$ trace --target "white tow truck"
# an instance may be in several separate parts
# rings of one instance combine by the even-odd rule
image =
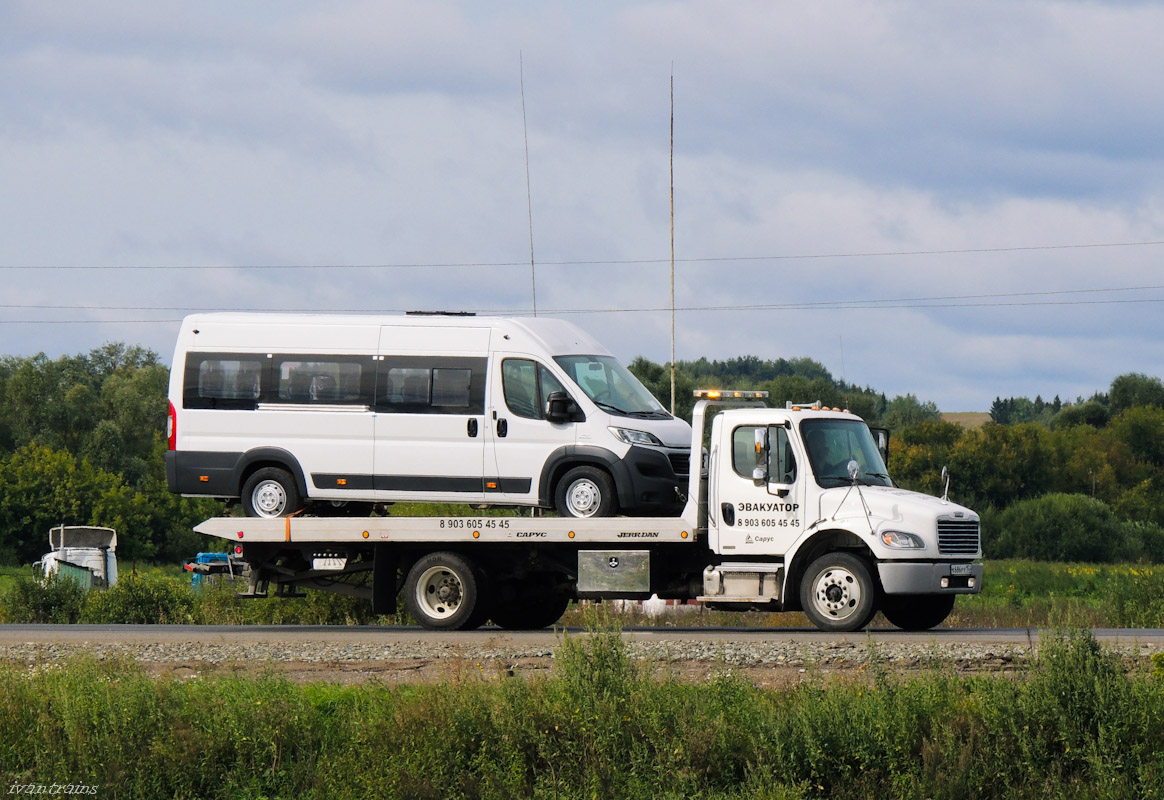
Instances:
[[[950,501],[894,487],[885,468],[888,432],[873,432],[856,414],[814,405],[766,408],[763,392],[698,391],[692,422],[692,467],[684,512],[676,517],[565,518],[528,516],[211,518],[194,530],[228,540],[252,568],[248,596],[265,597],[272,581],[279,596],[296,595],[303,586],[370,598],[377,613],[394,613],[399,590],[412,617],[426,628],[468,630],[491,621],[504,629],[526,629],[550,626],[574,599],[676,599],[728,610],[801,610],[821,630],[850,631],[865,628],[878,610],[893,624],[909,631],[933,628],[948,616],[958,595],[980,592],[983,571],[978,514]]]

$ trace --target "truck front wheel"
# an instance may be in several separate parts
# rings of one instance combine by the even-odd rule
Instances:
[[[940,624],[949,616],[955,604],[956,595],[887,595],[882,598],[881,611],[890,623],[906,631],[921,631],[933,628]]]
[[[876,589],[868,568],[863,560],[849,553],[835,552],[825,554],[812,562],[804,576],[800,588],[801,605],[804,612],[815,626],[824,631],[855,631],[866,627],[876,612]]]
[[[406,606],[413,617],[423,627],[442,630],[469,630],[479,627],[484,620],[484,577],[469,560],[455,553],[440,552],[427,555],[415,563],[408,573],[405,589]]]

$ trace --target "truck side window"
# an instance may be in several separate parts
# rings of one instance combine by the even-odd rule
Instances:
[[[755,432],[761,426],[742,426],[734,429],[732,437],[732,461],[734,470],[737,474],[750,480],[753,476],[753,472],[757,464],[755,438]]]
[[[769,481],[773,483],[790,484],[796,482],[797,468],[787,430],[782,426],[769,426],[768,431],[769,438],[768,467]],[[757,465],[755,433],[761,426],[742,426],[735,429],[732,436],[732,460],[734,471],[742,477],[752,479],[754,470]]]
[[[546,367],[531,360],[510,358],[502,362],[502,377],[503,391],[507,407],[516,416],[533,419],[544,419],[546,401],[551,393],[565,390],[561,383]]]

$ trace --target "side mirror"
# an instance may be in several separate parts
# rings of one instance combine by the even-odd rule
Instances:
[[[562,391],[554,391],[547,397],[545,413],[545,419],[554,424],[561,424],[571,421],[577,421],[577,417],[581,415],[581,410],[573,399],[566,393]]]
[[[767,428],[756,428],[755,433],[755,452],[756,464],[753,470],[752,477],[756,486],[763,486],[769,481],[768,466],[768,459],[769,441]]]
[[[848,475],[851,480],[856,481],[860,471],[859,463],[854,459],[850,459],[847,464],[846,467]]]
[[[889,460],[889,445],[890,435],[888,429],[882,428],[869,428],[875,437],[876,446],[882,457],[883,462],[888,466]]]

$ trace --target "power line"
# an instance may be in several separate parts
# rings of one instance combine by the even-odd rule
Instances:
[[[1164,290],[1164,285],[1097,288],[1028,292],[889,298],[866,300],[840,300],[761,304],[734,304],[678,306],[674,310],[687,312],[762,311],[874,310],[924,308],[971,308],[1130,304],[1164,302],[1164,297],[1154,298],[1064,299],[1068,295],[1092,295],[1102,293],[1135,292]],[[164,306],[127,306],[48,304],[0,304],[0,309],[108,312],[172,312],[195,313],[207,310],[199,307]],[[554,309],[542,312],[560,315],[585,314],[670,312],[671,306],[651,307],[615,307],[580,309]],[[90,319],[81,320],[0,320],[0,324],[93,323],[101,324],[144,323],[177,323],[180,319],[149,319],[115,320]],[[372,309],[281,309],[290,313],[401,313],[408,309],[378,308]],[[482,314],[520,316],[529,314],[528,309],[477,309]],[[235,313],[269,313],[269,308],[237,308],[228,310]]]
[[[260,264],[238,265],[215,264],[143,265],[0,265],[0,270],[14,271],[21,270],[129,271],[138,270],[183,271],[194,270],[317,270],[407,269],[487,268],[524,267],[529,261],[502,261],[498,262],[424,262],[361,264]],[[1164,240],[1154,241],[1094,243],[949,249],[760,255],[754,256],[723,256],[676,258],[676,263],[718,263],[895,257],[904,257],[1093,249],[1146,247],[1164,245]],[[541,266],[583,266],[669,264],[669,258],[589,260],[540,261]]]

